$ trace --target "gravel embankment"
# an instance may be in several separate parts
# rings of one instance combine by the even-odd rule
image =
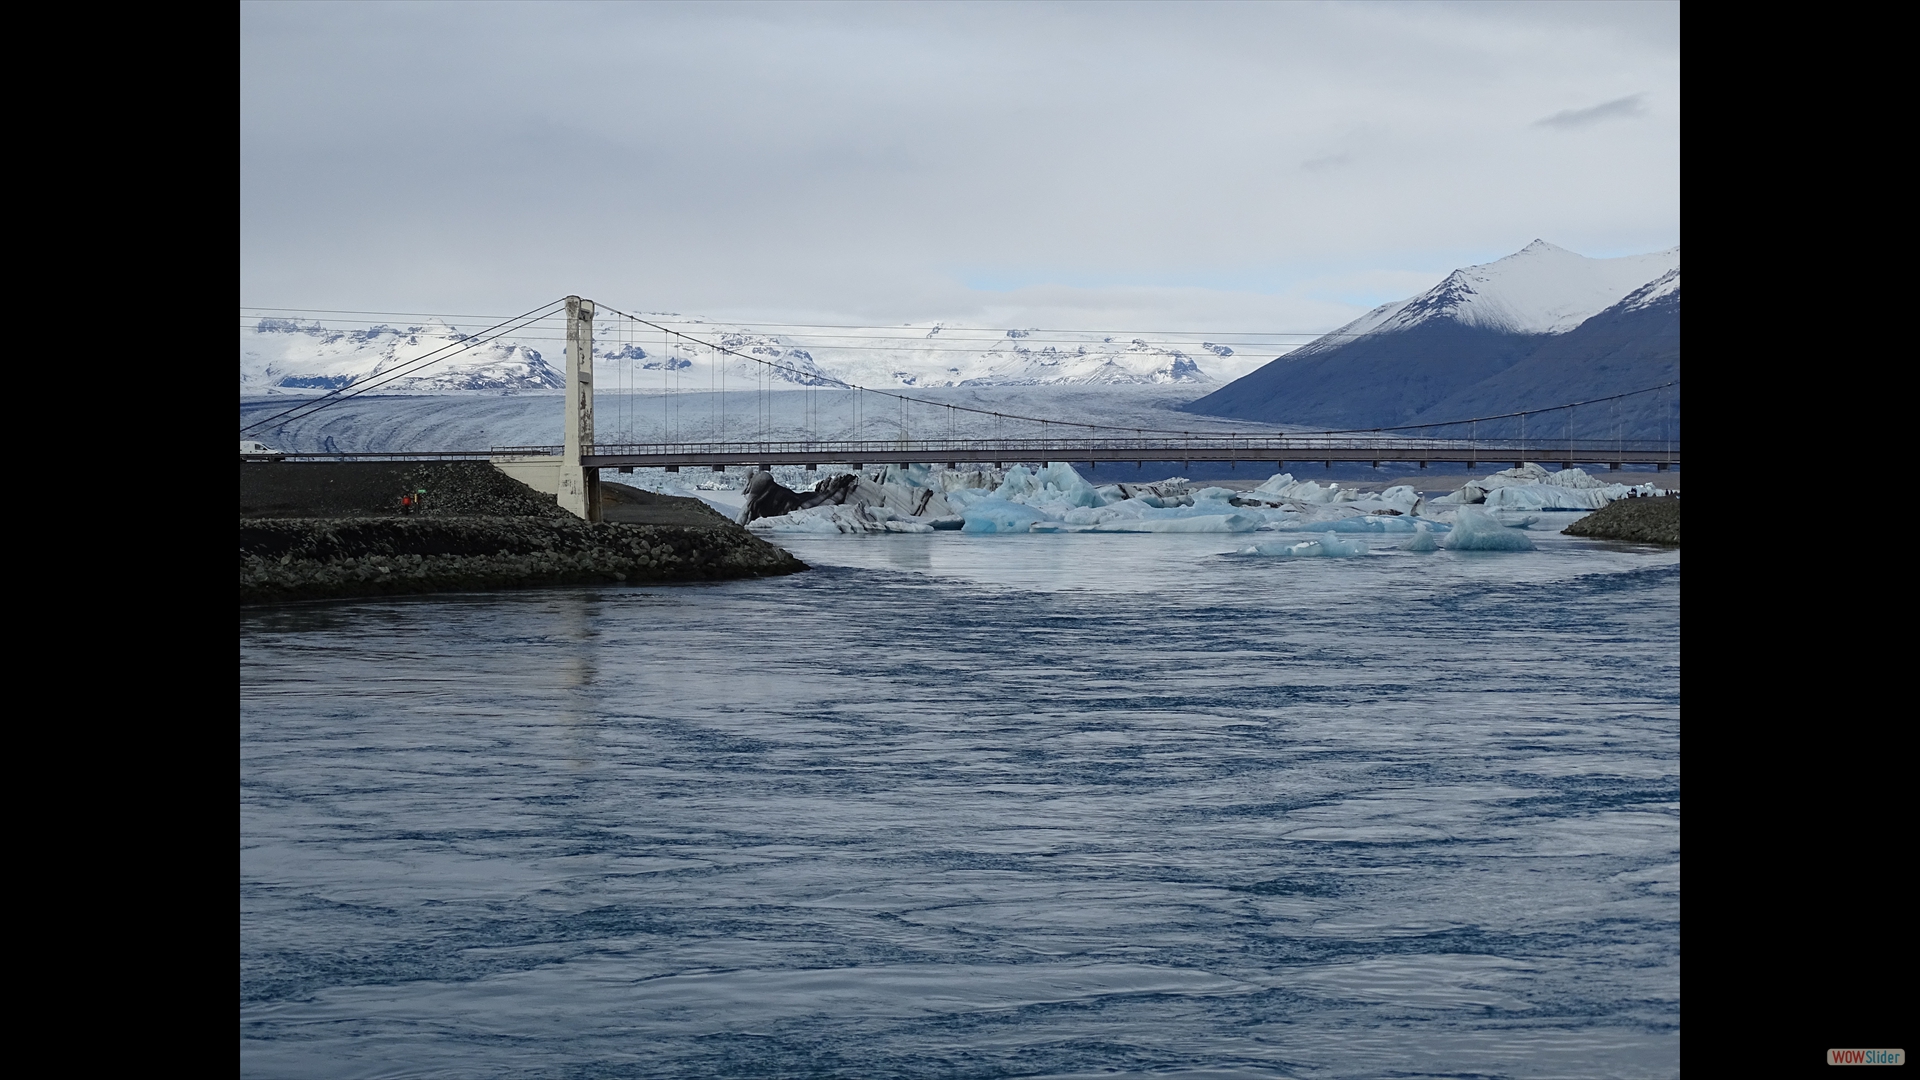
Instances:
[[[1676,546],[1680,546],[1680,498],[1670,497],[1616,500],[1603,508],[1572,523],[1562,532],[1566,535]]]
[[[399,515],[401,496],[427,491],[420,516],[572,518],[551,496],[532,490],[483,461],[453,461],[445,462],[242,462],[240,466],[240,518],[301,518],[389,517]]]
[[[483,463],[245,463],[242,467],[240,537],[240,601],[242,605],[393,594],[485,590],[582,583],[694,581],[785,574],[807,569],[797,558],[691,500],[659,497],[652,503],[625,500],[630,520],[590,523],[572,517],[552,501]],[[424,488],[429,492],[422,513],[398,514],[399,493]]]

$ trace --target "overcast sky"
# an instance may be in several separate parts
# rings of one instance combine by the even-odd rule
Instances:
[[[1677,4],[917,3],[531,4],[243,3],[241,7],[241,304],[434,312],[512,313],[573,292],[629,309],[735,318],[884,324],[927,320],[1091,329],[1322,330],[1433,284],[1454,267],[1507,255],[1537,237],[1595,257],[1659,250],[1679,244],[1679,16]]]

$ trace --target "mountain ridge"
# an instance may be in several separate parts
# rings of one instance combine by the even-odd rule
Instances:
[[[1642,389],[1679,377],[1679,249],[1597,261],[1538,240],[1503,260],[1457,270],[1418,297],[1379,306],[1360,318],[1184,406],[1185,411],[1257,422],[1347,428],[1392,427],[1543,408]],[[1625,437],[1654,437],[1677,430],[1677,393],[1664,405],[1636,401],[1624,419],[1609,412],[1607,432]],[[1590,415],[1572,425],[1584,429],[1600,424]]]

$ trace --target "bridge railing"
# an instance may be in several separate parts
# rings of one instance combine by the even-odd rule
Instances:
[[[1622,455],[1679,455],[1678,441],[1607,439],[1413,439],[1366,435],[1208,436],[1182,437],[1148,436],[1129,438],[952,438],[857,440],[738,440],[596,443],[588,453],[592,457],[697,455],[747,458],[787,454],[826,455],[850,462],[981,460],[1071,460],[1079,453],[1130,453],[1157,460],[1174,460],[1190,453],[1229,453],[1246,460],[1309,460],[1318,452],[1376,452],[1384,459],[1400,455],[1428,458],[1450,454],[1489,459],[1535,455],[1547,460],[1572,456],[1594,461]],[[559,455],[558,445],[493,447],[492,455]]]

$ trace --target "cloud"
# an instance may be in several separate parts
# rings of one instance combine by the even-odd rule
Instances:
[[[960,5],[495,3],[480,5],[245,2],[240,7],[240,291],[246,303],[410,311],[520,311],[544,297],[580,293],[618,306],[821,322],[956,319],[980,305],[1055,303],[1025,286],[1057,282],[1099,294],[1101,318],[1150,328],[1201,315],[1225,328],[1351,318],[1348,291],[1305,284],[1327,274],[1446,269],[1507,254],[1539,235],[1581,252],[1660,250],[1679,242],[1678,4]],[[1597,138],[1545,138],[1533,127],[1542,106],[1605,102],[1632,86],[1656,109]],[[1006,315],[1006,325],[1050,325],[1039,316]],[[1358,289],[1361,304],[1390,287]]]
[[[1537,121],[1534,125],[1570,129],[1582,128],[1611,119],[1629,119],[1645,115],[1648,111],[1644,101],[1645,94],[1636,94],[1587,108],[1563,111]]]

